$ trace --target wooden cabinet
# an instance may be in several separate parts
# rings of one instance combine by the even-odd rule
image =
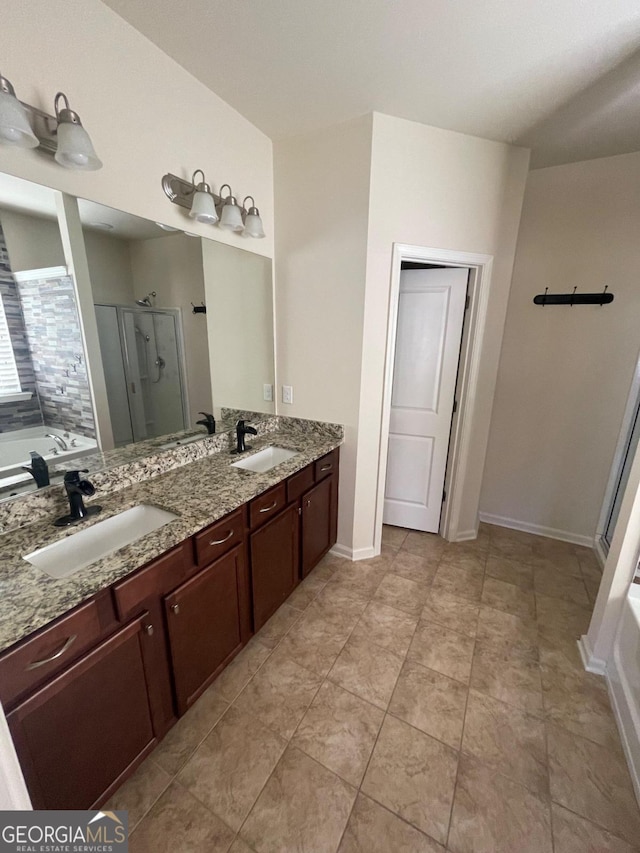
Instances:
[[[247,642],[253,630],[258,631],[336,541],[339,450],[332,451],[128,576],[0,655],[0,693],[34,807],[45,809],[88,809],[102,805]]]
[[[292,592],[298,582],[299,554],[298,508],[293,504],[258,530],[250,534],[250,549],[254,631],[259,629]]]
[[[171,654],[174,683],[179,715],[184,713],[248,639],[248,614],[245,602],[246,579],[244,547],[240,545],[219,559],[179,587],[164,599]]]
[[[16,707],[7,717],[34,807],[42,809],[89,809],[104,801],[153,748],[156,741],[146,683],[155,675],[147,666],[146,651],[152,628],[145,614],[114,634]]]

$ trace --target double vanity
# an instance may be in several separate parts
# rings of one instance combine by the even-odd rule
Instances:
[[[2,618],[0,625],[0,697],[35,809],[95,808],[106,801],[277,609],[336,541],[340,426],[273,416],[245,454],[231,455],[231,434],[166,452],[177,457],[199,447],[200,458],[159,473],[148,462],[124,467],[109,491],[101,487],[91,503],[101,503],[102,512],[67,530],[53,527],[55,512],[44,517],[43,507],[35,508],[30,522],[0,535]]]

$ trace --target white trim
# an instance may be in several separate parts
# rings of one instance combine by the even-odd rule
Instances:
[[[456,537],[455,542],[471,541],[476,539],[478,535],[478,530],[476,529],[465,531],[459,531]]]
[[[603,569],[607,558],[608,551],[606,551],[604,547],[603,542],[604,541],[602,536],[597,536],[595,541],[594,550],[599,562],[602,570]]]
[[[460,395],[457,415],[454,419],[447,468],[448,487],[440,524],[440,534],[451,541],[458,541],[458,527],[472,431],[472,423],[490,288],[493,256],[459,251],[393,243],[382,414],[379,453],[374,540],[375,553],[379,553],[381,549],[388,443],[401,269],[402,261],[414,261],[470,269],[470,302],[466,351],[461,353],[460,370]]]
[[[0,394],[0,404],[2,404],[14,402],[31,399],[33,395],[31,392],[13,392],[5,394]]]
[[[620,664],[616,646],[607,670],[606,680],[612,708],[619,732],[621,741],[638,803],[640,804],[640,715],[634,705],[628,680],[623,668]]]
[[[558,529],[530,523],[507,517],[481,512],[479,515],[481,521],[486,523],[521,531],[544,537],[592,548],[596,546],[593,538],[588,536]]]
[[[68,276],[69,272],[67,266],[56,266],[56,267],[19,271],[12,271],[13,278],[19,283],[38,280],[59,278]]]
[[[372,558],[380,554],[380,550],[376,551],[374,547],[370,547],[358,549],[353,549],[336,543],[330,550],[331,555],[342,557],[354,561],[358,561]]]
[[[618,484],[620,469],[626,449],[633,418],[640,393],[640,355],[639,355],[635,368],[620,429],[607,485],[604,496],[596,531],[596,539],[603,537],[611,509],[615,492]]]
[[[587,634],[584,634],[577,642],[578,647],[584,668],[589,672],[602,676],[606,675],[607,662],[594,656]]]

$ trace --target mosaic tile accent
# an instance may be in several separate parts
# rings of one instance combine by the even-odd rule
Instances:
[[[45,425],[75,432],[95,438],[95,428],[92,403],[84,358],[81,331],[77,311],[73,282],[70,276],[19,282],[18,288],[36,383]]]

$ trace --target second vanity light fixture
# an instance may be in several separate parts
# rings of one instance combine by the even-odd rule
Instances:
[[[230,186],[226,184],[222,185],[219,195],[213,193],[202,170],[195,170],[190,183],[170,173],[166,174],[162,179],[162,187],[170,201],[188,210],[189,216],[199,222],[218,225],[218,227],[255,238],[261,238],[265,236],[261,218],[252,196],[247,196],[244,200],[242,207],[239,206]],[[225,188],[229,192],[224,194]],[[248,201],[252,203],[247,207]]]
[[[54,102],[55,115],[51,115],[29,104],[19,101],[12,83],[0,74],[0,144],[23,148],[38,148],[54,156],[57,163],[68,169],[90,171],[101,169],[102,164],[94,149],[90,138],[83,126],[77,113],[71,109],[66,95],[60,91],[56,94]]]

